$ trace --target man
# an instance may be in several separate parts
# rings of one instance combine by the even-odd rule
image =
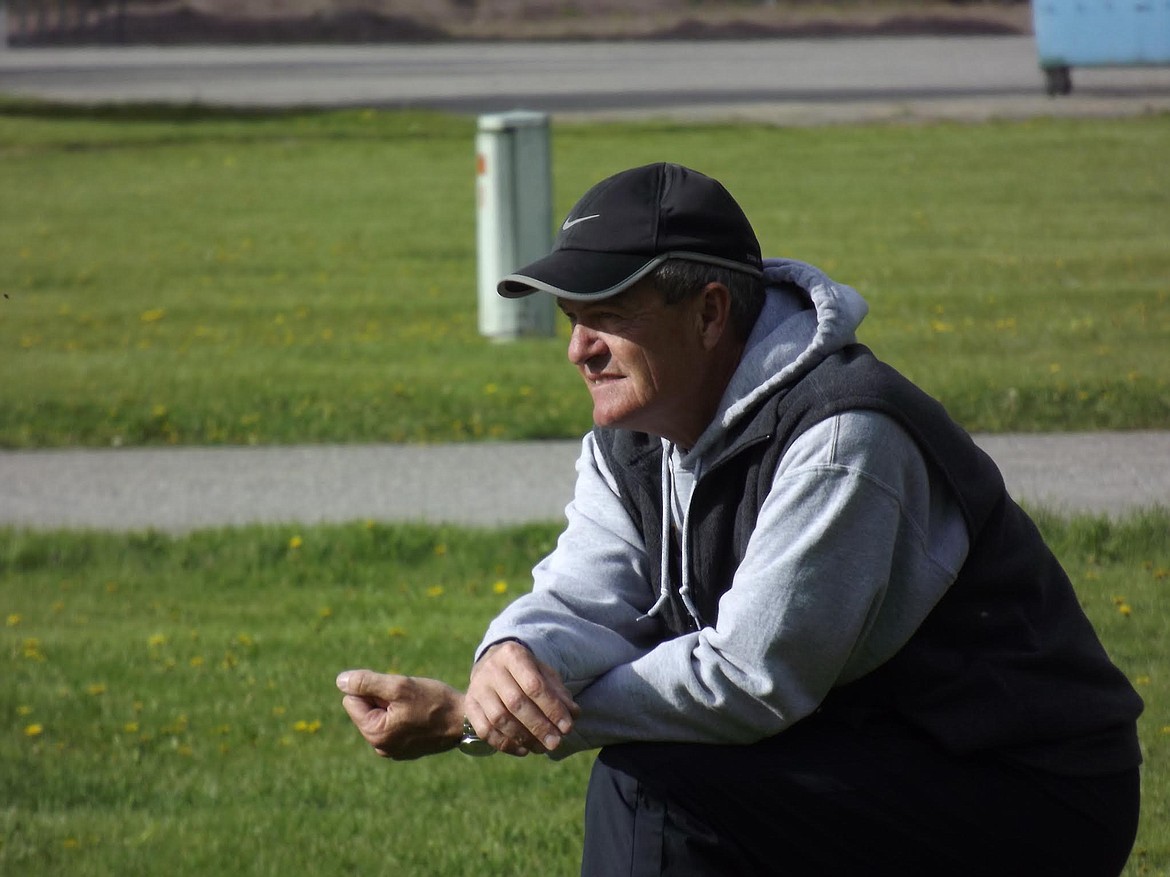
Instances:
[[[1027,517],[1007,495],[996,467],[936,403],[855,342],[855,330],[868,309],[858,294],[802,262],[761,259],[755,234],[736,202],[717,181],[677,165],[656,164],[619,173],[591,188],[567,216],[552,253],[501,281],[501,295],[553,294],[572,327],[567,353],[591,393],[596,428],[583,440],[575,492],[558,545],[534,570],[534,589],[504,610],[484,635],[465,695],[437,681],[350,671],[338,678],[348,714],[381,755],[408,758],[456,747],[466,720],[484,745],[510,754],[546,753],[555,758],[600,747],[588,790],[583,874],[986,875],[1107,875],[1119,873],[1133,844],[1138,811],[1138,695],[1109,660],[1081,610],[1067,578]]]

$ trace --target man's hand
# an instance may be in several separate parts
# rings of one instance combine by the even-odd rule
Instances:
[[[521,756],[531,752],[546,752],[557,748],[563,735],[571,731],[573,718],[579,714],[579,708],[555,670],[540,661],[522,644],[511,640],[490,647],[473,668],[464,708],[478,735],[499,751]]]
[[[454,748],[460,740],[465,697],[453,687],[434,679],[381,674],[368,670],[350,670],[341,673],[336,680],[337,687],[345,696],[342,703],[351,720],[378,755],[398,760],[414,759]]]

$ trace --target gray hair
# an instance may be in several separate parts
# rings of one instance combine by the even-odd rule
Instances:
[[[664,262],[649,274],[648,279],[664,296],[667,304],[676,304],[697,293],[710,283],[719,283],[728,288],[731,294],[731,306],[730,319],[734,329],[741,340],[747,340],[763,306],[765,295],[765,285],[762,277],[747,272],[680,258],[672,258]]]

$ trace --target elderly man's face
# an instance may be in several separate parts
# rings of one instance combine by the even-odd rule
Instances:
[[[567,357],[578,368],[593,398],[593,421],[600,426],[619,427],[661,436],[687,447],[706,424],[697,423],[692,394],[699,384],[699,374],[705,362],[694,298],[668,307],[659,291],[645,281],[614,297],[593,303],[558,299],[558,303],[573,325]]]

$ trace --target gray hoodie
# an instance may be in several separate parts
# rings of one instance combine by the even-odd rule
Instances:
[[[583,439],[573,500],[566,509],[567,525],[552,553],[534,568],[534,589],[508,606],[490,625],[478,652],[503,639],[518,639],[558,672],[582,707],[582,714],[553,757],[622,741],[749,743],[775,734],[812,712],[833,687],[857,679],[886,661],[906,642],[958,574],[969,547],[966,528],[954,498],[930,472],[914,441],[891,419],[877,412],[855,411],[831,417],[800,435],[780,462],[746,554],[720,604],[717,625],[663,641],[654,617],[671,582],[655,595],[641,533],[627,513],[592,433]],[[704,477],[705,455],[720,435],[751,409],[753,401],[801,378],[825,357],[851,343],[868,307],[858,293],[802,262],[766,259],[767,300],[709,428],[686,453],[664,441],[662,476],[664,528],[676,527],[682,534],[682,552],[689,553],[687,512],[693,486]],[[692,589],[685,578],[675,583],[686,606]]]

